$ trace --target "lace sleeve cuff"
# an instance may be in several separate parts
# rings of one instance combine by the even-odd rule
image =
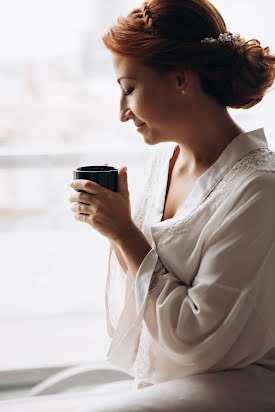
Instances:
[[[159,259],[158,255],[154,246],[148,253],[145,257],[140,266],[136,276],[135,285],[136,309],[137,317],[140,313],[140,312],[144,306],[148,295],[152,293],[155,290],[159,283],[159,281],[162,277],[167,271]]]
[[[149,287],[148,294],[151,294],[152,292],[157,286],[158,285],[161,278],[164,274],[168,272],[167,270],[160,261],[158,258],[158,260],[155,269],[151,278],[150,286]]]

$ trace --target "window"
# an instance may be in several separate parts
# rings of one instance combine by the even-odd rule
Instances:
[[[0,48],[0,186],[2,195],[0,201],[0,242],[1,246],[0,293],[0,325],[1,329],[0,374],[0,386],[7,384],[5,375],[1,381],[1,372],[44,367],[48,368],[59,367],[92,360],[99,361],[106,358],[109,341],[106,331],[104,297],[109,241],[91,228],[76,221],[73,217],[68,198],[72,191],[69,184],[73,177],[73,168],[86,164],[102,164],[106,162],[117,167],[128,165],[129,187],[138,185],[138,162],[144,161],[149,152],[128,124],[123,129],[118,120],[118,109],[117,102],[119,91],[110,67],[110,60],[100,41],[102,26],[108,26],[111,15],[104,11],[100,2],[69,0],[50,1],[12,0],[3,4],[0,19],[0,38],[5,39]],[[19,373],[13,384],[20,384],[20,376],[27,376]]]
[[[108,163],[118,168],[127,165],[131,201],[134,200],[141,165],[145,162],[151,151],[129,123],[120,124],[118,106],[120,90],[117,86],[111,65],[111,58],[101,42],[101,37],[111,22],[138,5],[134,0],[112,2],[65,0],[10,0],[2,3],[0,18],[0,204],[0,240],[1,250],[0,283],[0,326],[1,330],[0,381],[1,387],[1,371],[64,366],[81,362],[106,359],[109,342],[105,326],[104,297],[109,242],[97,232],[73,218],[68,198],[72,190],[69,186],[74,168],[83,165]],[[275,53],[273,30],[273,0],[261,1],[261,13],[264,18],[259,19],[258,1],[247,0],[230,2],[223,0],[213,0],[213,4],[220,10],[232,32],[239,32],[247,38],[258,38]],[[248,111],[229,110],[243,128],[255,128],[264,126],[271,149],[275,147],[273,118],[274,92],[268,94],[260,104]],[[249,19],[244,19],[249,7]]]

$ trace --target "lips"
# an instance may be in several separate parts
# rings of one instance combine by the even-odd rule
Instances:
[[[143,126],[141,125],[145,125],[145,123],[143,123],[139,125],[135,125],[138,127]]]
[[[136,129],[138,130],[136,131],[141,132],[146,125],[145,123],[141,125]]]

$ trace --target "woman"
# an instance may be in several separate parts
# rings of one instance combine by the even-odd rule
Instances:
[[[268,148],[263,128],[245,132],[229,115],[227,107],[248,109],[259,103],[273,83],[275,75],[275,57],[255,39],[249,41],[229,33],[223,18],[208,0],[152,0],[135,9],[125,18],[120,17],[103,38],[104,44],[112,54],[115,74],[121,90],[120,121],[132,120],[147,145],[158,145],[147,165],[139,201],[131,214],[126,174],[120,168],[118,193],[112,193],[88,182],[76,182],[76,187],[89,192],[74,195],[76,219],[90,224],[111,241],[106,289],[106,315],[108,332],[112,340],[107,360],[135,377],[135,385],[132,392],[113,397],[94,410],[107,411],[256,411],[275,411],[275,285],[274,278],[275,256],[275,153]]]

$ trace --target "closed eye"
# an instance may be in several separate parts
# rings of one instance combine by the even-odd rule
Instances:
[[[130,95],[132,93],[134,89],[133,88],[129,88],[124,95]]]

